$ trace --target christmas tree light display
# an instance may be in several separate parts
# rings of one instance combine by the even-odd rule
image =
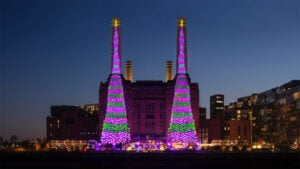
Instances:
[[[101,135],[101,144],[111,144],[124,143],[130,141],[130,131],[127,120],[126,110],[126,106],[124,97],[124,93],[121,75],[121,66],[120,43],[120,20],[114,17],[113,22],[113,30],[112,53],[112,72],[109,81],[108,91],[107,104],[106,112]]]
[[[175,78],[175,85],[174,94],[171,117],[170,126],[168,130],[168,141],[171,143],[179,143],[177,142],[186,143],[197,143],[197,137],[195,127],[195,123],[193,117],[191,106],[190,90],[187,72],[186,62],[187,58],[186,53],[186,41],[185,32],[186,26],[185,28],[186,20],[184,19],[179,19],[178,26],[179,35],[178,39],[177,54],[177,74]]]

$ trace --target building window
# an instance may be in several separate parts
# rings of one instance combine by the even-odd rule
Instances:
[[[137,104],[137,113],[141,113],[140,108],[140,104]]]
[[[146,115],[146,119],[154,119],[156,117],[153,115]]]
[[[165,107],[164,103],[160,103],[160,113],[164,113],[165,111]]]
[[[202,143],[207,143],[208,141],[208,129],[206,128],[200,128],[200,138]]]
[[[146,132],[149,133],[154,133],[155,132],[154,128],[155,124],[154,122],[146,122],[145,124]]]
[[[60,120],[57,120],[57,128],[60,128]]]
[[[296,92],[295,94],[294,92],[294,100],[300,100],[300,92]]]
[[[137,124],[139,125],[137,125],[138,127],[138,131],[140,134],[141,130],[141,122],[139,120]]]
[[[146,113],[154,113],[154,103],[147,103],[146,106]]]
[[[244,129],[244,139],[247,139],[247,126],[245,124]]]
[[[74,123],[74,119],[70,117],[69,117],[65,119],[65,123],[68,124],[73,124]]]

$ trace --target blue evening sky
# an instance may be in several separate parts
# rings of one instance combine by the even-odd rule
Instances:
[[[1,0],[1,49],[1,61],[0,130],[0,136],[7,138],[13,134],[17,135],[20,139],[36,137],[46,137],[46,116],[50,114],[50,105],[80,105],[94,103],[98,103],[98,92],[100,81],[105,81],[109,74],[110,65],[111,19],[116,16],[122,19],[122,52],[123,66],[126,60],[132,60],[134,80],[165,80],[165,61],[170,60],[175,61],[176,53],[176,21],[178,17],[186,17],[188,22],[188,49],[189,71],[192,81],[200,83],[200,105],[209,111],[209,97],[214,94],[221,93],[225,95],[225,104],[231,103],[239,97],[261,92],[280,85],[294,79],[300,79],[300,1],[296,0],[162,0],[103,0],[42,0],[38,1],[28,0]]]

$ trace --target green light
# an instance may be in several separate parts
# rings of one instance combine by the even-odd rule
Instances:
[[[174,106],[189,106],[191,104],[188,102],[176,102],[175,101]]]
[[[122,89],[122,87],[120,86],[111,86],[113,85],[109,86],[109,89]]]
[[[122,98],[123,96],[123,94],[114,94],[110,93],[109,95],[108,93],[108,97],[113,98]]]
[[[106,116],[107,117],[120,118],[126,118],[126,114],[124,113],[106,113],[105,117]]]
[[[189,94],[187,93],[175,93],[175,97],[179,97],[177,98],[184,97],[189,97]]]
[[[185,113],[179,112],[173,112],[172,115],[172,117],[176,118],[187,117],[192,117],[192,114],[189,112]]]
[[[106,131],[114,133],[123,132],[129,132],[128,124],[127,123],[123,124],[116,124],[106,123],[107,122],[103,123],[103,131]]]
[[[124,107],[124,102],[109,102],[108,105],[110,107]]]
[[[195,123],[193,122],[189,123],[181,124],[174,123],[171,123],[170,125],[169,132],[183,132],[181,133],[188,132],[194,130],[195,130]]]

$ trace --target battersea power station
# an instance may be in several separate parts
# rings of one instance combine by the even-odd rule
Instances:
[[[110,74],[105,82],[101,82],[99,92],[99,104],[80,106],[51,106],[51,116],[47,116],[47,139],[52,140],[51,144],[84,144],[84,140],[94,140],[98,142],[97,145],[107,145],[130,144],[138,142],[142,144],[150,140],[157,143],[171,146],[176,144],[179,147],[185,147],[189,145],[199,145],[200,138],[199,133],[199,88],[198,83],[193,83],[188,73],[187,36],[187,20],[184,18],[179,18],[177,24],[176,71],[173,76],[173,61],[166,61],[166,77],[165,81],[159,80],[153,80],[133,81],[132,65],[135,63],[127,60],[126,65],[125,77],[122,72],[121,41],[121,21],[117,18],[112,19],[111,67]],[[65,142],[72,139],[72,142]]]
[[[179,18],[177,28],[177,44],[176,73],[173,77],[173,69],[171,60],[166,62],[166,82],[153,80],[132,82],[132,62],[126,62],[126,75],[124,80],[121,70],[121,47],[120,43],[121,37],[121,25],[119,19],[113,19],[112,26],[112,45],[111,68],[111,73],[106,82],[100,84],[99,99],[99,114],[101,143],[113,143],[133,141],[147,139],[153,139],[166,140],[172,142],[180,142],[195,143],[198,139],[197,133],[199,117],[199,88],[197,83],[191,83],[187,68],[187,47],[186,24],[186,19]]]

